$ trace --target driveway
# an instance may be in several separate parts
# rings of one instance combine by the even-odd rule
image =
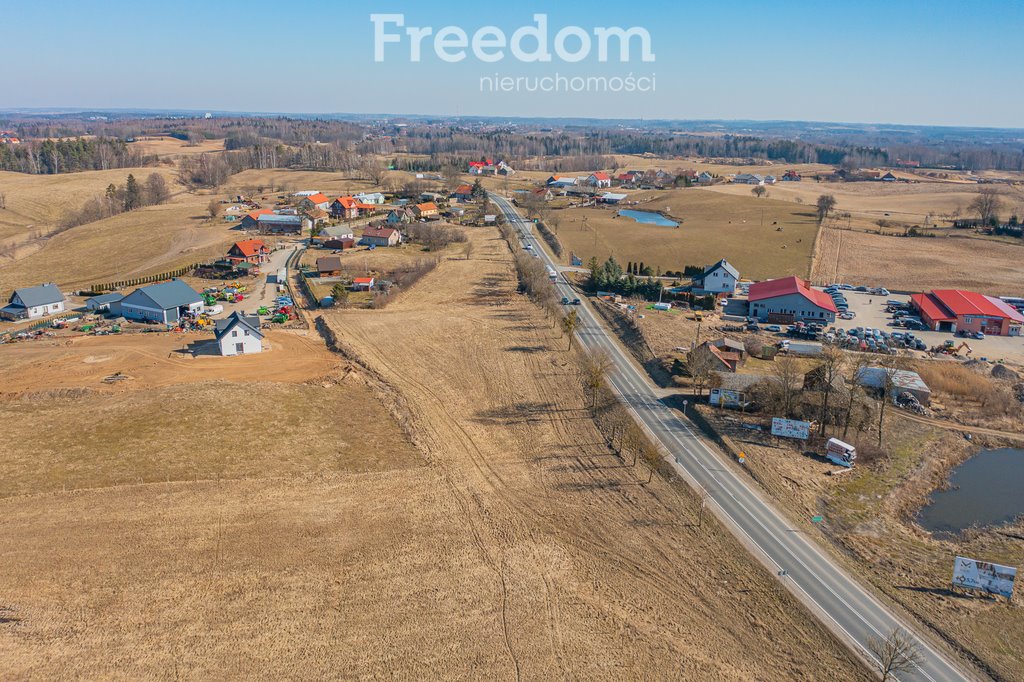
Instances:
[[[274,300],[279,294],[276,278],[278,270],[284,267],[288,260],[300,245],[293,244],[272,252],[267,262],[261,266],[261,274],[250,284],[246,294],[246,298],[240,303],[218,302],[225,307],[222,312],[211,317],[215,319],[224,318],[237,311],[254,315],[259,308],[265,306],[269,308],[274,306]],[[276,280],[271,283],[268,279]]]

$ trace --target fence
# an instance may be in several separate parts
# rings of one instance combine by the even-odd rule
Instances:
[[[139,286],[152,283],[171,279],[185,275],[200,267],[210,265],[207,263],[193,263],[193,264],[171,271],[155,275],[147,276],[115,282],[100,284],[94,284],[90,285],[89,290],[93,293],[97,293],[105,291],[111,291],[123,288]]]

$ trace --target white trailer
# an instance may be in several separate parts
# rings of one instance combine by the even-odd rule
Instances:
[[[826,447],[826,458],[833,463],[849,468],[853,467],[856,456],[856,450],[853,446],[835,438],[830,438]]]

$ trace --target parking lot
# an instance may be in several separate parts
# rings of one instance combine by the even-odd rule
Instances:
[[[930,347],[942,345],[948,340],[955,340],[957,345],[965,341],[972,350],[970,358],[994,361],[1002,360],[1024,365],[1024,337],[1010,337],[988,336],[984,339],[978,339],[958,337],[946,332],[926,331],[914,331],[915,336],[921,339]],[[893,318],[886,310],[886,301],[891,300],[905,302],[909,301],[909,295],[891,294],[887,296],[881,296],[868,293],[852,291],[844,291],[851,312],[856,313],[853,320],[837,320],[835,326],[840,329],[848,330],[857,327],[880,329],[890,333],[894,331],[906,331],[892,325]]]

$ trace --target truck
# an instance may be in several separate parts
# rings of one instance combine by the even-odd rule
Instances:
[[[548,273],[550,281],[553,283],[557,282],[558,272],[553,269],[549,269]]]
[[[856,448],[836,438],[830,438],[826,445],[826,458],[835,464],[849,468],[853,467],[856,456]]]

